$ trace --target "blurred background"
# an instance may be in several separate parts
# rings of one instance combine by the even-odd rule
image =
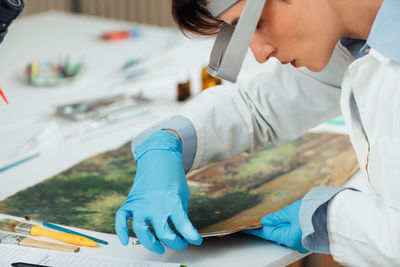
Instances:
[[[54,10],[72,12],[121,20],[160,26],[173,26],[174,24],[170,13],[171,0],[29,0],[25,2],[25,8],[21,15],[21,17],[28,15],[50,10]]]

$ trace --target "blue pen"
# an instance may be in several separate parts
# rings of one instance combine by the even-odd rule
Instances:
[[[41,155],[39,153],[35,153],[37,154],[32,155],[17,161],[9,164],[5,166],[0,168],[0,173],[5,171],[11,168],[19,165],[26,162],[39,156]]]
[[[133,37],[137,37],[135,38],[141,37],[143,33],[142,32],[140,28],[132,28],[131,31],[131,36]]]
[[[122,69],[121,67],[122,71],[124,71],[128,69],[133,66],[137,65],[140,61],[139,59],[133,58],[135,59],[131,59],[126,62],[122,67]]]
[[[138,77],[147,73],[147,70],[145,69],[140,69],[136,70],[124,76],[125,81],[133,79]]]

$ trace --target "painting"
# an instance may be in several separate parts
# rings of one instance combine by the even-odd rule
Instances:
[[[312,187],[341,186],[358,170],[358,164],[348,136],[334,133],[307,133],[298,139],[277,147],[271,144],[254,154],[242,154],[225,161],[218,162],[188,174],[188,182],[191,192],[188,210],[189,217],[195,227],[202,233],[213,233],[234,232],[242,229],[259,227],[260,219],[265,215],[293,202],[303,197]],[[15,194],[0,202],[0,213],[18,216],[26,216],[59,224],[108,233],[114,233],[114,214],[125,200],[130,189],[137,169],[128,143],[119,148],[90,158],[55,176]]]

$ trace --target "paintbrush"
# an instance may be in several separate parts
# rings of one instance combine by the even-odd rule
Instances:
[[[79,252],[80,248],[79,247],[60,244],[49,242],[36,240],[28,237],[17,235],[15,235],[0,233],[0,244],[8,244],[22,246],[27,247],[31,247],[47,249],[54,250],[70,252]]]
[[[91,236],[81,233],[62,227],[58,225],[53,224],[49,222],[41,221],[43,220],[33,219],[32,217],[28,216],[24,216],[25,220],[30,221],[37,224],[42,224],[42,225],[52,229],[67,233],[73,234],[85,237],[92,240],[102,244],[108,245],[108,242]]]
[[[8,231],[25,234],[29,234],[33,236],[45,236],[49,237],[68,243],[80,246],[96,247],[98,243],[94,241],[84,237],[72,234],[53,231],[47,230],[37,225],[30,224],[26,223],[21,223],[21,222],[9,219],[0,220],[0,229],[3,230]]]

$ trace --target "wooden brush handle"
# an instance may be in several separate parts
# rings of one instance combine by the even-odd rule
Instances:
[[[71,252],[77,252],[81,249],[79,247],[66,245],[49,242],[36,240],[28,237],[19,242],[19,246],[30,247],[41,248],[46,249],[62,251]]]

